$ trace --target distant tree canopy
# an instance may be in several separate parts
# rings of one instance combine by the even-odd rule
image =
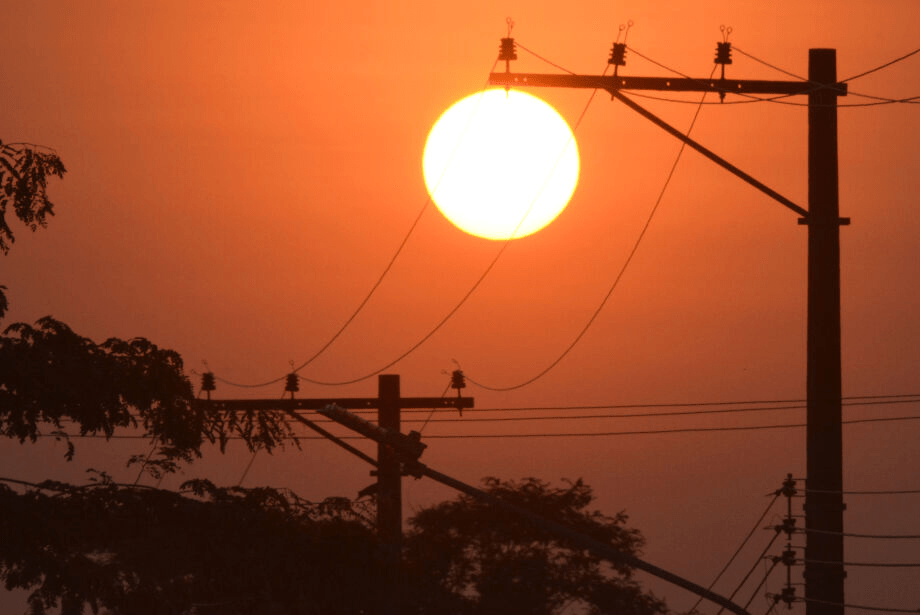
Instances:
[[[106,474],[98,474],[88,485],[76,486],[50,481],[35,485],[0,478],[0,577],[8,587],[30,590],[30,615],[40,615],[60,609],[61,615],[80,615],[86,608],[115,615],[298,614],[350,615],[378,613],[385,578],[380,566],[382,550],[374,529],[371,502],[332,498],[319,503],[306,502],[288,491],[266,488],[219,488],[204,480],[187,481],[178,492],[114,484]],[[535,528],[499,508],[462,496],[419,511],[411,520],[404,550],[400,613],[407,615],[530,615],[576,613],[632,615],[660,615],[667,612],[664,603],[640,588],[628,567],[611,566],[562,539]],[[594,494],[580,480],[557,488],[535,479],[509,483],[487,478],[486,489],[492,495],[534,511],[636,555],[643,539],[637,530],[625,527],[625,514],[610,517],[588,509]]]
[[[425,589],[418,592],[417,612],[426,614],[445,613],[464,615],[499,613],[529,615],[558,614],[575,605],[582,607],[574,612],[595,614],[654,615],[667,612],[665,603],[645,591],[632,578],[632,569],[623,565],[612,565],[566,540],[528,523],[513,513],[461,494],[457,499],[421,510],[411,520],[405,551],[408,581]],[[580,480],[557,488],[533,477],[520,482],[505,482],[488,477],[484,490],[492,496],[538,514],[633,555],[638,555],[644,541],[639,531],[625,527],[626,515],[621,513],[611,517],[589,508],[594,500],[593,491]]]
[[[9,225],[6,217],[8,206],[12,205],[13,215],[33,231],[47,225],[47,217],[54,214],[53,205],[47,196],[46,190],[48,176],[62,177],[66,170],[57,154],[35,145],[16,143],[4,143],[0,140],[0,253],[6,254],[15,240],[13,230]],[[0,318],[4,315],[8,308],[8,301],[5,294],[6,287],[0,284]]]

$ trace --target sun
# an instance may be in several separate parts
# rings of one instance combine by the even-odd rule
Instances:
[[[579,157],[574,136],[565,120],[547,103],[532,95],[516,90],[491,89],[474,94],[457,102],[441,115],[429,133],[423,156],[423,173],[428,192],[438,208],[455,226],[468,233],[494,241],[527,236],[543,228],[560,214],[571,198],[579,176]]]

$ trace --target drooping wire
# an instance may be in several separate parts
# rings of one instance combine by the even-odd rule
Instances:
[[[686,143],[682,143],[655,203],[651,209],[645,223],[618,273],[601,302],[582,329],[558,357],[545,368],[530,378],[518,384],[506,386],[490,386],[468,377],[470,382],[484,389],[491,391],[507,391],[516,390],[529,385],[541,378],[554,368],[570,353],[581,340],[596,320],[614,292],[641,244],[661,203],[686,146]],[[698,118],[702,108],[700,104],[695,112],[687,132],[689,136]],[[710,78],[715,74],[716,66],[714,66],[711,73]],[[594,89],[592,93],[592,99],[598,90]],[[705,100],[706,92],[701,99]]]
[[[844,79],[843,82],[848,82],[868,75],[888,67],[894,64],[904,60],[920,52],[920,48],[918,48],[904,55],[882,64],[871,69]]]
[[[867,94],[852,91],[848,89],[847,94],[848,95],[871,99],[879,101],[884,104],[899,103],[905,103],[916,104],[917,96],[898,99]],[[772,69],[804,82],[811,82],[807,79],[778,66],[753,55],[739,48],[735,47],[736,51],[749,58]],[[852,103],[848,104],[838,104],[837,107],[871,106],[875,106],[876,103]],[[855,78],[851,77],[840,82],[845,83]],[[904,57],[907,57],[920,50],[918,50]]]
[[[485,279],[510,245],[520,227],[526,219],[535,203],[549,179],[547,178],[509,238],[505,240],[495,256],[472,286],[453,308],[427,333],[417,342],[390,362],[375,370],[360,377],[339,381],[319,381],[304,377],[304,380],[315,384],[332,386],[353,384],[365,380],[386,370],[401,361],[425,343],[447,323],[475,292]],[[592,94],[572,128],[572,138],[573,138],[593,101],[597,91]],[[568,143],[563,150],[569,146]]]
[[[298,373],[309,365],[326,351],[344,332],[368,303],[392,268],[394,264],[414,232],[420,220],[431,204],[432,200],[430,192],[426,197],[422,207],[410,226],[396,250],[378,278],[364,298],[353,312],[327,342],[309,358],[293,368],[293,373]],[[235,382],[214,376],[216,379],[227,385],[245,388],[258,388],[275,384],[282,381],[288,374],[277,378],[259,383],[249,384]],[[435,190],[446,172],[460,142],[465,136],[466,128],[464,128],[453,152],[448,159],[448,164],[443,171],[435,186]],[[373,376],[388,368],[391,364],[363,378],[353,381],[357,382]],[[305,381],[320,385],[341,383],[327,383],[302,377]],[[499,61],[495,60],[489,72],[493,72]],[[482,93],[486,92],[483,86]]]
[[[732,555],[707,588],[710,592],[715,585],[721,578],[744,548],[759,528],[773,506],[781,494],[777,492],[770,501],[766,508],[742,542]],[[687,613],[694,613],[704,599],[700,597]]]

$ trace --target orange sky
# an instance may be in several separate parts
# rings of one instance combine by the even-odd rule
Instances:
[[[141,336],[181,352],[190,371],[207,362],[218,376],[238,382],[269,381],[316,352],[353,312],[383,270],[426,202],[420,159],[428,130],[445,108],[484,85],[510,14],[518,43],[571,70],[591,75],[602,72],[619,23],[634,20],[628,43],[644,54],[692,76],[708,76],[721,24],[732,25],[734,46],[795,73],[806,74],[809,47],[836,47],[841,79],[916,49],[920,4],[913,0],[773,2],[462,2],[449,7],[415,1],[375,7],[333,3],[308,10],[302,2],[54,2],[3,2],[1,139],[46,144],[59,152],[69,172],[49,188],[58,210],[48,229],[32,235],[20,227],[13,250],[0,263],[11,306],[6,323],[53,315],[92,339]],[[591,330],[560,365],[533,385],[503,395],[470,386],[478,407],[802,399],[805,391],[805,237],[795,215],[693,152],[686,153],[630,268]],[[547,229],[512,244],[470,299],[426,344],[387,371],[401,375],[404,396],[439,396],[457,359],[469,376],[490,386],[514,385],[543,370],[570,344],[604,297],[646,220],[680,144],[606,95],[599,95],[577,131],[583,174],[568,209]],[[648,538],[647,559],[706,586],[741,541],[787,472],[804,475],[804,430],[791,429],[625,437],[431,440],[424,457],[433,467],[472,483],[484,475],[586,478],[608,512],[625,509]],[[842,230],[844,396],[916,393],[920,354],[917,144],[920,114],[909,104],[839,110],[840,210],[854,222]],[[323,381],[351,380],[372,373],[417,343],[459,302],[502,246],[464,234],[429,206],[390,273],[351,327],[303,375]],[[806,112],[801,106],[761,103],[704,106],[693,136],[794,201],[806,206]],[[918,422],[844,427],[847,489],[916,488]],[[258,457],[244,483],[290,486],[308,498],[353,494],[371,480],[364,465],[325,443],[308,441],[304,451]],[[683,419],[428,425],[425,435],[610,431],[803,422],[804,410]],[[33,447],[2,442],[2,476],[72,478],[89,465],[132,475],[120,465],[138,444],[85,445],[69,466],[51,441]],[[847,595],[855,603],[907,608],[920,604],[917,571],[886,571],[887,587],[873,571],[851,570]],[[918,500],[849,499],[849,530],[918,533]],[[850,84],[851,91],[894,98],[920,95],[920,58],[916,56]],[[243,451],[208,456],[184,476],[208,475],[235,485],[250,459]],[[846,553],[857,561],[909,561],[908,545],[850,543]],[[574,123],[588,101],[588,91],[533,90]],[[682,130],[689,125],[694,105],[636,99]],[[345,387],[302,386],[302,396],[376,395],[376,378]],[[766,79],[786,77],[737,53],[729,77]],[[414,480],[406,484],[406,510],[451,494]],[[845,409],[845,418],[918,414],[916,405]],[[624,75],[666,75],[666,71],[630,54]],[[689,608],[694,599],[678,589],[654,585],[676,610]],[[220,386],[217,397],[280,396],[280,387],[250,391]],[[521,49],[515,71],[558,72]],[[756,552],[719,589],[729,594]]]

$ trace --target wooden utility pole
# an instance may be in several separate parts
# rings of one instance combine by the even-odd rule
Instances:
[[[699,152],[801,216],[799,223],[808,226],[807,351],[807,468],[806,501],[805,599],[807,615],[843,615],[844,605],[841,395],[840,257],[839,227],[850,220],[838,218],[837,97],[846,95],[847,84],[836,82],[836,51],[830,48],[809,50],[809,81],[758,81],[754,80],[635,77],[619,75],[589,76],[562,74],[491,73],[489,84],[506,87],[544,86],[607,90],[615,98]],[[720,94],[808,95],[808,211],[785,198],[635,103],[622,91],[643,90],[678,92],[711,92]],[[718,44],[716,64],[730,65],[730,46],[727,42]],[[625,44],[616,43],[609,63],[625,66]],[[513,59],[513,39],[503,39],[500,60]]]

